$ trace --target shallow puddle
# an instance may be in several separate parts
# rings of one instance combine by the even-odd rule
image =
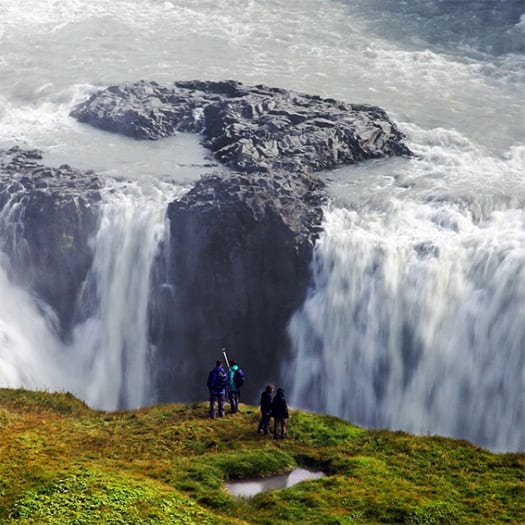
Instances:
[[[245,480],[230,482],[226,483],[226,487],[230,494],[236,497],[247,498],[251,497],[263,491],[287,488],[303,481],[317,479],[326,475],[322,472],[313,472],[302,468],[298,468],[286,474],[272,477],[249,480]]]

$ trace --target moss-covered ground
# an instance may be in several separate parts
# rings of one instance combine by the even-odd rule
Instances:
[[[241,413],[214,420],[207,419],[207,403],[188,405],[162,405],[140,410],[110,413],[93,411],[69,394],[0,389],[0,523],[35,524],[272,524],[376,524],[380,523],[459,524],[525,523],[525,454],[494,454],[463,441],[434,437],[417,437],[403,433],[366,430],[331,417],[296,411],[291,412],[288,439],[275,441],[256,432],[259,411],[254,407],[241,405]],[[233,499],[224,488],[225,480],[265,476],[288,471],[296,465],[324,470],[328,476],[283,490],[262,493],[249,500]]]

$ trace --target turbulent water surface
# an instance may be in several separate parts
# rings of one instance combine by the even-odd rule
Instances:
[[[68,118],[70,107],[98,87],[127,80],[234,79],[253,84],[260,83],[385,107],[406,133],[415,158],[377,161],[328,173],[333,200],[325,215],[325,230],[315,250],[312,288],[303,307],[290,322],[295,358],[282,372],[292,404],[340,415],[358,423],[464,437],[498,450],[525,449],[525,105],[525,10],[522,0],[349,0],[345,1],[219,0],[212,1],[102,0],[5,0],[0,3],[0,147],[16,144],[42,148],[47,163],[97,169],[119,190],[105,192],[104,217],[94,243],[95,257],[90,276],[97,293],[89,298],[92,316],[75,330],[76,363],[60,358],[70,354],[54,336],[52,314],[11,282],[0,265],[0,385],[69,388],[97,407],[136,406],[153,401],[147,385],[146,297],[148,268],[164,232],[164,205],[202,172],[207,161],[195,137],[179,136],[166,141],[139,143],[88,128]],[[139,260],[131,261],[138,244],[144,249]]]

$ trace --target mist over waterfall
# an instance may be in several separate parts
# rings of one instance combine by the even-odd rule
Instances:
[[[31,388],[46,388],[61,384],[64,372],[56,366],[60,361],[62,345],[56,336],[56,317],[52,309],[43,302],[38,300],[27,290],[22,287],[4,250],[7,243],[12,243],[20,256],[28,256],[22,234],[24,207],[22,203],[17,203],[12,199],[6,203],[0,211],[0,306],[0,377],[2,386],[14,388],[24,387]]]
[[[52,325],[44,313],[38,308],[30,294],[16,287],[11,281],[4,268],[0,267],[0,291],[2,299],[0,306],[0,342],[2,350],[0,362],[0,374],[3,387],[19,388],[23,386],[27,388],[48,388],[62,383],[62,373],[55,365],[61,356],[60,347],[54,335]],[[31,323],[31,329],[28,329],[28,323]]]

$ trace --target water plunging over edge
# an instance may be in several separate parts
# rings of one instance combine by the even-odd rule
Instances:
[[[150,180],[130,182],[116,182],[109,179],[104,190],[98,231],[92,241],[94,259],[81,293],[80,304],[89,314],[85,320],[74,328],[72,342],[64,344],[58,335],[56,317],[52,309],[12,280],[7,259],[0,251],[0,288],[2,299],[0,306],[0,384],[7,387],[37,389],[68,390],[87,402],[91,407],[110,410],[118,408],[136,408],[152,402],[149,363],[152,350],[148,342],[148,328],[147,315],[151,268],[160,245],[167,242],[168,229],[165,215],[168,203],[185,190],[181,186]],[[6,203],[0,214],[0,224],[5,233],[9,228],[12,241],[23,243],[23,205]]]
[[[339,416],[361,425],[464,438],[497,451],[525,450],[525,250],[525,185],[522,175],[525,148],[515,146],[503,158],[494,158],[454,131],[410,129],[411,135],[418,135],[417,158],[380,161],[332,173],[337,201],[325,210],[324,231],[315,247],[312,268],[312,285],[302,308],[292,316],[289,326],[294,358],[282,370],[290,386],[290,400],[295,406]]]
[[[81,374],[77,381],[81,388],[80,397],[93,407],[110,409],[119,408],[138,408],[154,401],[149,380],[152,374],[149,365],[153,352],[148,340],[148,309],[152,265],[160,245],[169,243],[166,237],[169,231],[165,214],[168,202],[172,201],[181,190],[172,185],[155,183],[150,186],[147,195],[139,185],[131,183],[115,192],[107,189],[99,229],[94,240],[94,260],[81,294],[81,304],[92,313],[89,317],[74,329],[72,351]]]

